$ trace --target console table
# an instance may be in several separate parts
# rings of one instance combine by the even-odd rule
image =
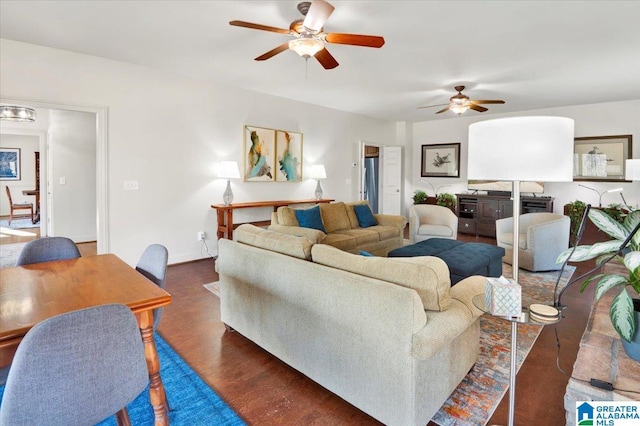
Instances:
[[[233,239],[233,230],[238,224],[234,224],[233,219],[233,211],[237,209],[256,208],[273,207],[273,212],[277,211],[278,207],[285,206],[303,204],[310,204],[329,203],[335,201],[334,199],[309,199],[305,200],[285,200],[263,201],[239,203],[233,203],[229,205],[219,204],[210,205],[217,211],[217,235],[218,239],[224,238],[229,239]]]

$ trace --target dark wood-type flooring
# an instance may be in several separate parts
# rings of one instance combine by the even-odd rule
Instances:
[[[159,331],[168,342],[194,369],[249,425],[281,424],[286,425],[371,425],[380,423],[285,364],[236,332],[227,332],[220,320],[218,299],[201,285],[218,279],[213,258],[169,266],[166,286],[173,299],[172,304],[165,308]],[[515,420],[517,425],[534,420],[537,425],[564,425],[565,421],[563,399],[568,377],[556,368],[557,347],[555,333],[556,328],[561,342],[560,365],[567,373],[571,371],[593,299],[592,289],[580,295],[578,283],[564,295],[565,317],[558,325],[545,327],[517,376]],[[508,411],[508,392],[488,423],[507,425]],[[495,244],[495,240],[460,234],[457,239]],[[95,243],[80,244],[83,255],[95,254]],[[578,267],[574,277],[591,268],[592,262],[574,264]],[[20,242],[30,238],[0,238],[0,244]]]

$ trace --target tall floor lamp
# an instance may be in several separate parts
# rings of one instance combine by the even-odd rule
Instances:
[[[566,182],[573,181],[574,120],[568,118],[543,116],[529,116],[497,119],[478,122],[469,125],[468,146],[468,179],[483,180],[512,181],[513,219],[513,279],[518,282],[519,221],[520,211],[520,181]],[[515,400],[515,393],[517,321],[511,321],[511,359],[509,397],[509,426],[513,425]]]

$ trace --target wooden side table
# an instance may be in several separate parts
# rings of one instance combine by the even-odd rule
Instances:
[[[229,205],[221,204],[215,204],[210,206],[217,211],[217,235],[218,239],[224,238],[229,239],[233,239],[233,230],[236,227],[233,221],[233,211],[237,209],[273,207],[273,212],[277,211],[278,207],[284,206],[304,204],[310,204],[329,203],[335,201],[334,199],[308,199],[304,200],[283,200],[263,201],[239,203],[233,203]]]

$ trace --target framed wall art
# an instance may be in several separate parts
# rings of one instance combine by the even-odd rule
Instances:
[[[21,153],[20,148],[0,148],[0,180],[15,181],[21,180]]]
[[[302,149],[303,137],[301,133],[280,130],[276,130],[276,152],[277,160],[275,176],[277,182],[302,182]]]
[[[614,136],[584,137],[579,137],[574,139],[574,181],[625,181],[625,160],[632,158],[632,135],[616,135]]]
[[[450,144],[422,145],[421,166],[421,177],[454,177],[456,178],[460,176],[460,143],[454,143]]]
[[[276,148],[275,144],[276,138],[276,130],[246,125],[244,128],[244,148],[243,153],[244,158],[243,181],[252,181],[271,182],[275,181],[276,171],[275,163],[276,155]]]

